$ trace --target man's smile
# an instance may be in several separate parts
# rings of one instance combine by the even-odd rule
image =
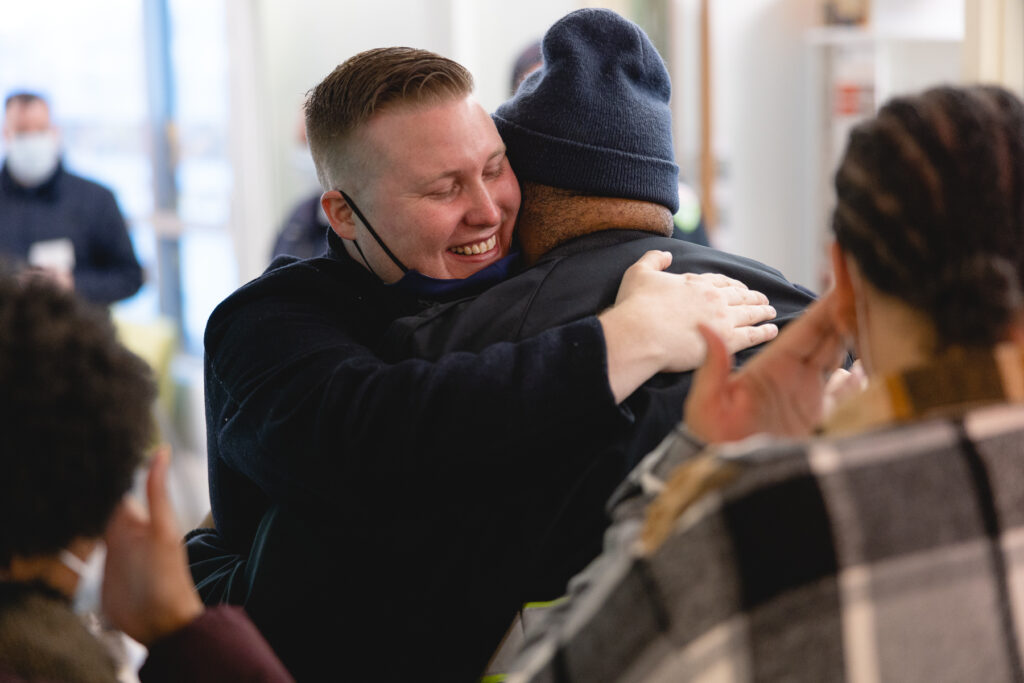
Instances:
[[[449,248],[449,251],[461,255],[472,255],[483,254],[493,249],[497,242],[497,235],[495,234],[488,239],[483,241]]]

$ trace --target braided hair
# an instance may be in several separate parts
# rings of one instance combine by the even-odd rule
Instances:
[[[1012,93],[994,86],[934,88],[919,95],[891,99],[874,118],[854,128],[835,178],[837,203],[833,216],[833,228],[838,245],[855,259],[862,273],[875,287],[927,314],[935,325],[940,347],[955,345],[989,345],[1001,339],[1021,303],[1024,278],[1024,105]]]

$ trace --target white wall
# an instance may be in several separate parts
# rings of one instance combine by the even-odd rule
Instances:
[[[806,39],[808,30],[821,24],[821,3],[804,0],[716,0],[711,3],[714,98],[714,147],[721,167],[717,193],[721,222],[718,245],[777,267],[792,279],[817,289],[821,283],[823,233],[828,229],[820,215],[808,222],[807,204],[825,200],[811,196],[821,187],[807,176],[807,161],[823,143],[813,110],[827,99],[827,89],[817,80]],[[870,42],[881,62],[875,77],[876,94],[883,100],[896,91],[916,90],[939,81],[957,81],[961,70],[958,49],[964,26],[963,0],[873,0],[871,12]],[[694,132],[684,125],[685,143]],[[695,5],[697,0],[675,0],[686,5]],[[913,43],[898,42],[913,37]]]
[[[803,33],[819,21],[818,4],[801,0],[719,0],[712,4],[713,77],[714,87],[714,146],[722,166],[718,196],[721,220],[718,243],[722,248],[752,257],[778,268],[791,279],[815,286],[805,246],[798,233],[802,212],[801,156],[807,134],[804,121],[804,70]]]

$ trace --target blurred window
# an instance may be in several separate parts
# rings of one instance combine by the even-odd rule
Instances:
[[[0,95],[19,89],[38,91],[50,100],[54,118],[61,130],[67,168],[111,187],[129,223],[137,255],[147,272],[147,282],[137,295],[117,306],[129,318],[151,318],[157,314],[158,236],[153,223],[155,205],[151,134],[145,47],[147,37],[142,0],[36,0],[30,3],[0,0]],[[180,251],[181,322],[186,350],[201,354],[202,334],[210,310],[237,285],[237,267],[227,228],[232,180],[227,147],[229,82],[224,0],[166,0],[170,48],[170,83],[157,84],[172,94],[176,164],[174,171],[181,228]]]

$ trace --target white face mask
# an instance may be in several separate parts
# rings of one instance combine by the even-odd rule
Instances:
[[[20,184],[27,187],[35,187],[41,184],[52,175],[57,166],[59,158],[59,147],[57,137],[51,130],[43,132],[17,135],[7,143],[6,163],[11,176]]]
[[[105,545],[99,541],[86,562],[67,550],[62,550],[59,555],[61,562],[79,577],[72,604],[75,612],[80,614],[99,613],[101,605],[101,591],[104,574],[106,551]]]

